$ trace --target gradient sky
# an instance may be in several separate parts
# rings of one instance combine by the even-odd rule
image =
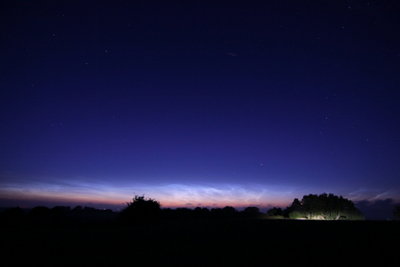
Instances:
[[[162,206],[284,206],[305,194],[326,192],[343,195],[353,200],[380,200],[391,198],[400,202],[400,8],[398,1],[264,1],[263,4],[195,1],[84,1],[1,1],[0,3],[0,206],[11,205],[31,206],[35,205],[76,204],[119,207],[138,193],[160,200]]]

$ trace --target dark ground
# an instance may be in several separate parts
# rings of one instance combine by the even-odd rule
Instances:
[[[80,264],[89,265],[163,266],[167,265],[202,266],[272,266],[301,265],[325,266],[330,265],[340,266],[352,264],[358,266],[375,263],[381,266],[396,266],[399,262],[400,222],[390,221],[340,221],[336,222],[247,219],[234,219],[192,220],[166,220],[157,223],[126,226],[110,223],[101,224],[57,225],[38,225],[2,226],[0,233],[1,239],[1,265],[23,264],[31,266],[35,265],[39,266],[46,265],[52,266],[63,265],[74,266]]]

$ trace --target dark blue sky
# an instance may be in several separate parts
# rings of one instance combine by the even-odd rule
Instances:
[[[227,205],[286,205],[295,197],[308,193],[332,192],[357,200],[400,199],[400,35],[400,5],[394,1],[281,1],[266,1],[262,4],[209,3],[202,1],[163,2],[135,1],[86,1],[82,3],[66,1],[2,1],[0,8],[0,133],[0,198],[3,204],[31,205],[41,203],[86,203],[100,205],[116,205],[126,202],[135,194],[142,194],[159,199],[164,206]]]

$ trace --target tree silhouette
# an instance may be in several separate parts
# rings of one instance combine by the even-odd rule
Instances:
[[[399,220],[400,220],[400,205],[398,205],[394,207],[394,213],[393,211],[394,219]]]
[[[32,208],[29,213],[29,218],[32,223],[49,223],[50,221],[51,210],[49,208],[42,206],[39,206]]]
[[[206,208],[197,207],[194,209],[194,213],[195,217],[207,217],[209,215],[210,211]]]
[[[226,207],[222,208],[221,213],[222,211],[222,216],[227,217],[232,217],[236,215],[237,213],[237,212],[235,208],[231,206],[224,206]]]
[[[131,202],[127,203],[127,207],[120,212],[120,218],[125,222],[148,222],[153,221],[159,219],[161,210],[159,202],[155,200],[150,198],[146,198],[143,196],[135,196]]]
[[[260,211],[258,207],[246,207],[242,212],[242,214],[246,217],[256,217],[260,215]]]
[[[273,217],[274,216],[282,216],[283,214],[283,212],[281,208],[274,207],[274,208],[269,209],[267,212],[267,216]]]
[[[19,207],[15,207],[13,208],[9,208],[2,212],[1,217],[0,223],[8,225],[17,225],[23,223],[25,219],[25,212]]]
[[[340,196],[338,196],[331,194],[327,194],[315,195],[311,194],[303,196],[302,200],[295,199],[292,204],[285,212],[289,218],[294,219],[302,219],[325,220],[356,220],[363,219],[361,212],[356,208],[353,202]]]

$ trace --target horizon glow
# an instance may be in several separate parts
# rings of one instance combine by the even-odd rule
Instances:
[[[382,192],[369,192],[362,190],[341,194],[337,192],[326,192],[320,189],[315,189],[312,193],[303,188],[298,188],[286,186],[271,186],[256,184],[245,186],[237,184],[172,184],[152,185],[136,184],[114,185],[106,183],[84,182],[61,181],[51,183],[38,181],[33,183],[0,183],[0,199],[10,201],[16,205],[27,207],[38,205],[82,205],[98,207],[111,207],[115,209],[120,209],[136,195],[142,195],[159,201],[163,208],[171,208],[184,207],[188,208],[201,207],[217,207],[232,206],[236,208],[242,208],[250,206],[256,206],[262,209],[274,207],[286,207],[296,198],[301,199],[303,195],[311,194],[330,193],[338,194],[355,201],[367,200],[372,201],[380,199],[393,198],[398,194],[394,191]]]

